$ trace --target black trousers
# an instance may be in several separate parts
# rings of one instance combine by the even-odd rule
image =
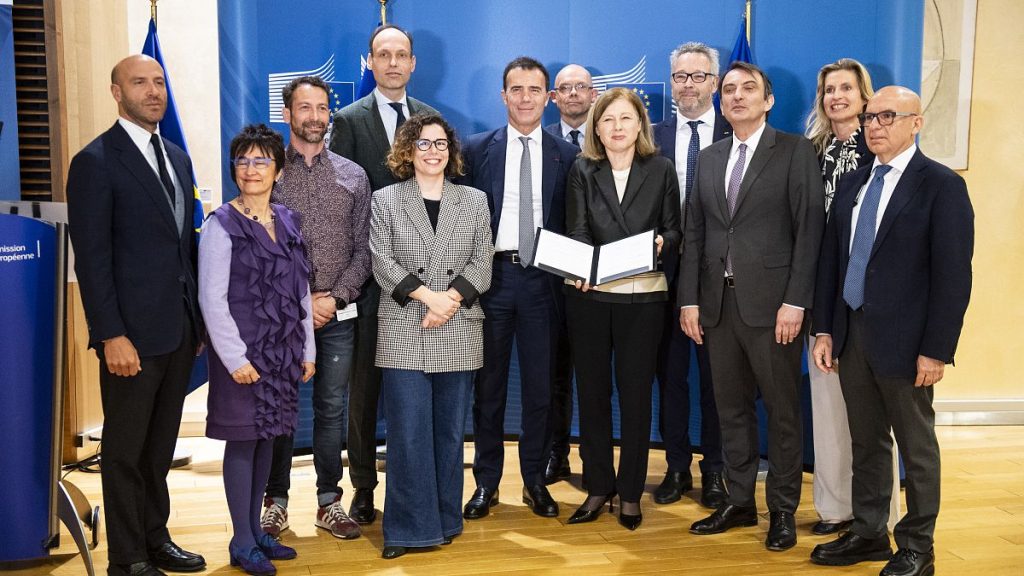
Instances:
[[[357,304],[356,334],[352,376],[350,380],[348,419],[348,450],[350,478],[355,489],[374,489],[378,483],[376,469],[376,437],[378,408],[381,386],[381,371],[375,364],[378,327],[378,308],[381,295],[380,288],[372,276],[363,286]]]
[[[740,318],[734,289],[726,287],[724,291],[721,318],[717,326],[704,328],[714,379],[714,393],[720,421],[730,503],[739,506],[755,506],[754,494],[760,454],[756,400],[759,391],[768,415],[768,453],[769,467],[766,483],[766,498],[769,510],[794,513],[799,503],[802,477],[802,418],[800,392],[802,339],[783,346],[775,342],[775,327],[749,327]]]
[[[840,381],[846,405],[852,442],[852,502],[854,521],[851,531],[863,537],[872,538],[886,534],[892,490],[892,445],[890,427],[895,436],[906,472],[906,494],[907,512],[894,528],[894,536],[898,547],[924,552],[931,549],[940,500],[940,452],[934,428],[933,387],[914,387],[914,378],[887,378],[876,375],[870,366],[864,348],[866,333],[863,313],[850,311],[847,341],[839,361]]]
[[[580,451],[583,462],[583,473],[590,495],[604,495],[617,491],[623,501],[640,502],[646,480],[651,427],[652,389],[656,368],[658,343],[663,329],[664,302],[640,303],[608,303],[569,294],[566,298],[566,309],[573,357],[575,361],[580,413]],[[617,475],[614,466],[612,440],[612,398],[613,371],[619,397],[620,427],[621,432],[619,466]]]
[[[714,397],[712,375],[707,347],[695,344],[682,330],[679,323],[679,308],[670,303],[667,307],[666,323],[659,350],[658,374],[660,406],[659,428],[664,445],[669,472],[688,472],[692,463],[693,453],[689,429],[691,406],[689,377],[691,357],[691,347],[695,347],[699,371],[699,390],[701,421],[701,451],[703,457],[699,465],[702,474],[721,472],[724,467],[719,419]]]
[[[570,449],[570,435],[573,411],[573,366],[567,326],[563,323],[559,328],[557,348],[555,359],[555,371],[552,383],[552,398],[549,416],[550,420],[549,426],[551,438],[551,454],[563,458],[568,456]]]
[[[111,564],[128,564],[148,560],[148,552],[171,539],[166,525],[171,510],[166,478],[173,456],[181,419],[183,403],[195,358],[196,346],[192,320],[186,313],[182,340],[178,348],[169,354],[141,358],[141,371],[133,377],[120,377],[109,372],[99,348],[101,399],[104,412],[101,477],[109,554],[108,559]]]

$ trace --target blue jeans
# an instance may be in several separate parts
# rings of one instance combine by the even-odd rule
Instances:
[[[470,402],[474,371],[465,371],[428,374],[420,371],[383,368],[382,400],[388,424],[387,480],[383,522],[384,546],[424,547],[438,545],[447,537],[462,533],[463,451],[465,421]]]
[[[341,452],[348,430],[347,415],[350,376],[354,350],[355,320],[348,320],[340,322],[333,318],[314,333],[316,343],[317,357],[312,400],[314,416],[312,449],[317,480],[318,505],[323,506],[329,504],[342,491],[338,485],[343,475]]]

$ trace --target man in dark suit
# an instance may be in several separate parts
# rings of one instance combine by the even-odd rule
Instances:
[[[555,371],[552,383],[552,398],[549,416],[551,447],[545,470],[544,483],[549,484],[569,478],[571,474],[568,457],[570,448],[569,441],[573,410],[573,368],[567,329],[564,324],[559,327],[558,341],[555,362]],[[572,144],[579,150],[584,141],[587,115],[597,96],[596,91],[593,87],[591,73],[578,64],[568,64],[556,75],[554,87],[549,93],[560,113],[560,120],[543,128],[554,136]]]
[[[945,364],[952,363],[971,293],[974,238],[974,213],[963,178],[922,154],[914,143],[923,123],[919,96],[906,88],[891,86],[875,92],[861,117],[869,149],[877,156],[871,167],[864,166],[841,181],[821,250],[814,307],[815,345],[811,354],[817,367],[826,373],[839,367],[853,446],[853,523],[849,531],[832,542],[816,546],[810,558],[815,564],[848,565],[863,561],[888,559],[881,576],[929,575],[934,573],[933,535],[940,501],[940,453],[934,429],[933,386],[943,378]],[[907,512],[893,530],[898,550],[893,556],[887,532],[892,473],[890,427],[895,434],[907,474]]]
[[[160,136],[158,126],[168,105],[163,68],[149,56],[135,55],[118,62],[111,73],[111,89],[120,117],[114,125],[80,151],[71,161],[67,189],[70,234],[76,255],[75,266],[89,328],[89,344],[99,355],[101,395],[104,414],[102,482],[106,519],[110,574],[157,575],[162,571],[197,571],[206,568],[203,557],[181,549],[171,541],[166,525],[170,510],[166,477],[172,459],[186,390],[203,327],[197,303],[195,236],[192,227],[193,202],[191,161],[181,149]]]
[[[382,25],[371,34],[366,64],[372,71],[376,84],[374,91],[334,114],[329,148],[333,152],[357,163],[366,171],[373,191],[395,183],[396,179],[385,163],[398,128],[407,118],[418,113],[438,113],[435,109],[408,95],[406,88],[416,64],[412,36],[406,31],[394,25]],[[349,512],[350,517],[361,524],[371,524],[376,517],[373,492],[378,483],[375,464],[377,418],[381,376],[374,363],[377,335],[377,312],[380,290],[371,273],[356,302],[358,312],[353,370],[349,394],[349,420],[347,441],[351,479],[355,490]]]
[[[756,526],[757,516],[754,493],[759,460],[758,422],[754,403],[759,392],[768,412],[768,473],[765,491],[771,522],[765,545],[771,551],[787,550],[796,544],[794,513],[799,503],[802,477],[801,344],[804,310],[812,305],[817,258],[824,224],[822,181],[813,145],[803,137],[777,131],[765,122],[774,101],[770,81],[761,69],[749,63],[733,62],[722,79],[722,111],[734,129],[733,137],[714,144],[700,153],[682,254],[679,284],[680,321],[685,334],[701,345],[706,332],[721,429],[729,497],[710,517],[694,523],[689,531],[696,534],[716,534],[737,526]]]
[[[678,46],[670,55],[672,96],[678,112],[653,127],[654,139],[662,155],[674,162],[681,192],[682,217],[685,224],[688,201],[693,185],[699,151],[732,134],[732,129],[727,120],[713,109],[712,97],[718,87],[719,55],[717,50],[699,42],[690,42]],[[693,486],[691,471],[692,451],[689,433],[690,409],[689,375],[692,341],[681,329],[677,308],[671,302],[667,307],[666,324],[659,351],[658,374],[660,405],[660,430],[665,448],[668,469],[664,479],[652,495],[656,503],[665,504],[676,502]],[[695,347],[699,370],[701,425],[701,504],[716,509],[724,503],[727,495],[723,477],[723,461],[718,415],[714,400],[710,362],[706,347],[699,344]],[[670,293],[677,291],[678,258],[665,257],[663,261]]]
[[[495,248],[491,288],[480,300],[486,315],[484,323],[484,364],[477,376],[473,411],[476,452],[473,471],[478,486],[463,511],[466,519],[483,518],[498,501],[498,486],[502,475],[504,423],[510,355],[514,337],[518,348],[521,379],[522,431],[519,441],[520,468],[524,484],[523,499],[537,515],[554,517],[559,510],[544,484],[545,463],[548,455],[547,432],[553,368],[558,328],[563,321],[560,278],[530,266],[537,227],[565,233],[565,190],[567,175],[578,149],[542,130],[540,123],[547,100],[549,76],[542,63],[524,56],[511,61],[504,70],[502,97],[508,111],[508,126],[468,137],[464,149],[466,173],[461,182],[487,193]]]

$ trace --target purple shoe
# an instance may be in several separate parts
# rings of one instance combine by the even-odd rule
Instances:
[[[248,574],[255,576],[276,576],[277,570],[260,548],[257,546],[244,551],[236,551],[229,548],[230,560],[231,566],[239,566]]]
[[[263,533],[258,540],[258,547],[268,559],[275,560],[290,560],[297,557],[297,551],[293,548],[282,544],[273,538],[270,534]]]

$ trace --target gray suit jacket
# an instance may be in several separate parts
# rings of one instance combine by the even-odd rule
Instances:
[[[391,148],[373,92],[345,107],[334,115],[330,143],[330,150],[359,164],[367,173],[373,191],[398,182],[386,164],[386,157]],[[410,116],[422,113],[438,113],[435,109],[407,95]]]
[[[485,194],[477,189],[445,182],[436,233],[431,224],[416,180],[412,178],[377,191],[373,196],[371,246],[374,277],[381,287],[376,365],[380,367],[424,371],[430,373],[480,369],[483,362],[482,324],[484,313],[478,301],[459,309],[451,319],[440,327],[424,329],[420,325],[428,309],[422,302],[408,298],[408,293],[421,284],[435,291],[446,291],[459,276],[481,294],[490,287],[493,253],[489,211]]]
[[[691,216],[687,219],[678,290],[679,306],[699,305],[701,325],[716,326],[719,322],[723,295],[726,254],[731,251],[736,295],[740,316],[746,326],[771,327],[775,325],[778,308],[784,303],[809,309],[813,304],[816,265],[825,221],[823,185],[817,157],[810,141],[801,136],[777,131],[769,125],[765,128],[741,183],[735,214],[730,218],[726,200],[726,169],[733,138],[722,139],[701,151],[690,201]]]

